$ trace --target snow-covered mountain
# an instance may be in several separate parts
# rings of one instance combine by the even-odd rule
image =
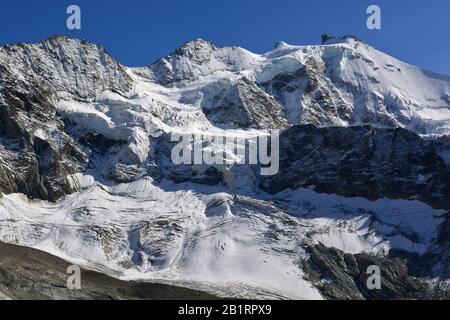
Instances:
[[[248,85],[255,84],[270,96],[260,93],[261,98],[267,98],[268,103],[280,106],[286,120],[291,124],[312,124],[318,126],[344,126],[368,124],[386,127],[402,127],[421,134],[449,134],[450,77],[435,74],[407,64],[393,58],[352,37],[331,38],[323,46],[291,46],[281,42],[277,44],[274,50],[262,55],[253,54],[241,48],[231,47],[217,48],[213,44],[197,39],[184,45],[174,53],[156,62],[141,74],[165,86],[181,88],[182,101],[200,104],[204,110],[227,108],[236,104],[241,108],[247,109],[239,90],[242,79],[250,80]],[[243,100],[236,102],[237,96]]]
[[[450,77],[435,74],[396,60],[353,37],[330,38],[321,46],[292,46],[282,42],[266,54],[255,54],[238,47],[219,47],[200,39],[185,43],[175,52],[146,67],[129,68],[115,61],[101,46],[58,35],[37,43],[0,46],[0,193],[0,241],[41,249],[67,260],[124,279],[153,280],[199,289],[223,296],[293,298],[416,298],[447,297],[450,269],[449,215],[450,201]],[[171,133],[226,135],[241,139],[254,139],[272,129],[280,129],[280,174],[268,178],[259,175],[258,165],[175,165],[170,161]],[[382,291],[363,290],[367,265],[378,264],[385,273]]]

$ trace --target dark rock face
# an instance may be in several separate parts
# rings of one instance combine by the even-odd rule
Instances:
[[[303,269],[307,275],[308,280],[312,281],[320,291],[323,296],[328,299],[338,299],[342,300],[353,299],[374,299],[378,300],[395,299],[446,299],[450,298],[450,292],[447,290],[440,290],[433,287],[422,279],[418,279],[411,275],[405,262],[398,258],[387,258],[362,254],[351,255],[333,248],[328,248],[321,245],[316,245],[306,248],[311,258],[304,262]],[[370,266],[378,266],[380,269],[381,289],[369,289],[366,282],[371,274],[366,272]]]
[[[292,73],[281,74],[269,81],[260,84],[263,89],[270,94],[284,107],[287,119],[293,124],[311,124],[317,126],[332,126],[343,121],[350,122],[352,111],[350,105],[344,101],[325,74],[325,60],[310,58],[305,64],[305,66]],[[298,107],[288,107],[293,100],[297,101]],[[329,84],[328,86],[322,85],[325,83]]]
[[[446,214],[445,220],[440,226],[438,231],[438,235],[436,241],[436,248],[434,253],[434,257],[435,267],[433,270],[435,274],[447,279],[450,278],[450,212]]]
[[[289,124],[285,117],[283,109],[279,103],[253,83],[247,79],[243,78],[222,96],[216,96],[208,100],[208,109],[204,108],[204,112],[212,123],[226,125],[233,125],[240,128],[275,129],[288,127]]]
[[[417,199],[438,208],[450,208],[450,170],[436,150],[433,143],[426,141],[412,132],[402,129],[379,129],[368,126],[344,128],[316,128],[312,126],[295,126],[283,132],[280,138],[280,170],[277,175],[270,177],[262,177],[261,184],[266,191],[273,193],[289,188],[308,187],[313,186],[318,192],[335,193],[346,196],[359,196],[373,200],[386,197],[393,199]]]
[[[171,158],[172,149],[177,145],[177,142],[172,142],[170,134],[164,134],[155,139],[155,147],[152,156],[151,164],[149,165],[148,172],[152,177],[159,181],[166,179],[172,180],[173,182],[178,183],[190,182],[207,185],[219,185],[224,184],[224,177],[223,172],[219,170],[224,165],[218,166],[212,166],[204,164],[203,165],[187,164],[174,165]]]
[[[57,118],[55,108],[49,100],[49,96],[47,92],[37,85],[28,87],[23,84],[16,83],[15,87],[7,86],[0,93],[0,192],[13,193],[17,192],[25,194],[33,198],[38,198],[48,200],[55,200],[68,193],[75,191],[67,176],[79,172],[83,172],[88,162],[88,155],[70,136],[65,133],[63,122]]]

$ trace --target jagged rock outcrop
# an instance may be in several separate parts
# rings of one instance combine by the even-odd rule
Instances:
[[[304,262],[303,267],[309,279],[315,283],[324,297],[328,299],[351,300],[356,300],[367,299],[371,300],[414,299],[446,299],[450,298],[450,291],[437,288],[422,279],[414,277],[408,270],[407,262],[399,258],[388,258],[365,254],[358,254],[354,255],[346,253],[334,248],[328,248],[320,244],[314,246],[308,247],[307,251],[310,256],[308,260]],[[367,272],[370,266],[378,266],[380,269],[380,289],[371,289],[367,287],[368,278],[373,274]]]
[[[367,126],[344,128],[331,127],[327,128],[318,128],[311,126],[295,126],[283,132],[280,138],[280,171],[276,176],[262,178],[262,187],[269,192],[275,193],[289,188],[312,187],[318,192],[335,193],[351,197],[362,197],[374,200],[382,198],[401,199],[417,199],[438,208],[450,209],[450,170],[431,142],[426,141],[412,132],[402,129],[384,129]]]
[[[62,196],[78,190],[68,176],[75,173],[84,171],[89,161],[88,153],[71,137],[64,131],[64,124],[56,115],[55,107],[49,99],[48,92],[37,84],[25,84],[16,82],[14,88],[8,84],[0,91],[0,192],[9,193],[23,193],[33,198],[56,200]]]
[[[269,95],[262,90],[255,84],[247,78],[242,78],[235,83],[227,81],[221,81],[203,89],[200,93],[202,98],[201,103],[203,111],[211,122],[218,125],[233,125],[238,128],[277,129],[288,127],[289,124],[285,117],[284,111],[281,105]]]

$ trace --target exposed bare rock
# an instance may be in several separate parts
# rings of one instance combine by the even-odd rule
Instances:
[[[308,248],[307,251],[310,256],[309,260],[305,261],[303,266],[308,278],[312,280],[320,290],[323,296],[328,299],[351,300],[359,300],[363,299],[376,300],[389,300],[393,299],[397,300],[408,299],[450,299],[450,291],[446,290],[441,290],[430,283],[411,275],[406,262],[399,258],[391,257],[390,259],[373,255],[361,254],[352,255],[333,248],[328,248],[322,245],[316,245]],[[376,266],[380,268],[380,280],[381,288],[368,288],[367,284],[369,276],[373,274],[367,272],[370,266]]]
[[[278,175],[262,178],[262,185],[265,190],[275,193],[289,188],[314,187],[317,192],[334,193],[352,197],[357,196],[375,200],[386,197],[393,199],[417,199],[438,208],[450,209],[450,170],[431,142],[425,140],[412,132],[402,129],[379,129],[367,126],[344,128],[318,128],[311,126],[295,126],[283,132],[280,139],[280,171]]]

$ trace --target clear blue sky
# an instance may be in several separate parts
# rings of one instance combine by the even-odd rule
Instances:
[[[17,1],[2,1],[0,12],[0,43],[13,43],[23,41],[39,41],[53,34],[65,34],[104,45],[112,55],[122,63],[131,66],[146,65],[171,52],[184,42],[200,36],[219,45],[238,45],[258,53],[267,52],[279,39],[291,44],[320,44],[320,35],[325,32],[336,35],[353,34],[379,49],[409,63],[444,74],[450,74],[450,0],[413,1],[409,0],[306,0],[168,0],[164,1],[156,0],[85,0],[33,0]],[[82,31],[70,31],[66,29],[66,7],[71,4],[80,5],[82,12]],[[378,4],[382,9],[382,31],[371,31],[366,28],[366,9],[369,4]]]

